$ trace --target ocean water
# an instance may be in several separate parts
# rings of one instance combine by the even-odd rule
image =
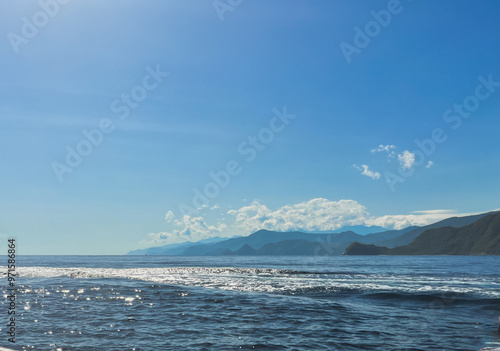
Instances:
[[[409,257],[361,256],[333,257],[217,257],[143,256],[19,256],[18,260],[17,297],[17,343],[13,345],[7,342],[7,289],[5,280],[0,310],[4,311],[4,321],[0,326],[0,345],[20,350],[335,350],[477,350],[483,347],[499,347],[500,341],[496,335],[500,313],[500,257],[413,256]]]

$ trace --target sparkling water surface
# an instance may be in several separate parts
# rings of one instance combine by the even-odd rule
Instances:
[[[251,257],[111,256],[19,256],[18,261],[17,341],[14,348],[26,350],[478,350],[483,347],[500,345],[496,333],[500,307],[500,256],[429,256]],[[0,346],[10,346],[6,334],[7,314],[6,311]],[[7,289],[4,284],[2,310],[7,311]]]

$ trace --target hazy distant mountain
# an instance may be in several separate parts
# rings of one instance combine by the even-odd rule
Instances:
[[[387,228],[385,228],[377,226],[366,226],[360,225],[358,226],[347,226],[343,227],[338,230],[333,231],[333,233],[337,233],[349,231],[352,231],[358,234],[363,235],[377,233],[387,231]]]
[[[182,255],[220,255],[225,253],[229,250],[234,252],[247,245],[254,249],[258,249],[267,244],[280,242],[287,240],[303,240],[313,242],[335,243],[350,242],[358,240],[362,240],[363,236],[357,234],[351,231],[342,233],[317,234],[298,232],[277,232],[265,230],[260,230],[250,235],[245,237],[234,238],[212,244],[198,245],[189,247],[182,251]]]
[[[141,250],[136,250],[128,253],[132,255],[176,255],[199,256],[232,255],[308,255],[317,254],[340,255],[354,242],[365,244],[374,244],[378,246],[392,248],[412,243],[417,237],[429,229],[445,227],[461,227],[473,223],[488,214],[480,214],[471,216],[450,218],[424,227],[410,227],[400,230],[389,230],[362,235],[353,231],[347,231],[339,233],[321,233],[287,232],[277,232],[266,230],[260,230],[248,236],[242,236],[230,238],[211,238],[195,242],[187,242],[179,244],[173,244]],[[365,232],[369,229],[377,231],[381,229],[380,227],[357,226],[353,227]],[[322,250],[322,253],[317,253],[318,247]],[[354,246],[362,250],[362,246]]]
[[[136,249],[138,250],[134,250],[127,253],[127,255],[146,255],[148,249]]]
[[[136,250],[128,253],[132,255],[186,255],[190,256],[215,255],[248,255],[251,251],[247,248],[240,250],[246,246],[255,250],[254,254],[276,255],[280,254],[287,255],[295,255],[299,254],[306,255],[318,254],[323,255],[341,255],[350,244],[355,241],[371,243],[394,238],[410,231],[418,227],[411,227],[401,230],[392,230],[362,235],[349,231],[338,233],[315,233],[293,232],[277,232],[265,230],[260,230],[246,237],[220,238],[211,238],[196,242],[189,242],[178,244],[173,244],[142,250]],[[299,250],[291,246],[298,245],[297,239],[304,246]],[[380,227],[363,227],[365,231],[369,228],[379,231]],[[269,244],[279,244],[264,247]]]
[[[265,244],[259,248],[255,248],[247,243],[238,250],[232,250],[226,249],[220,254],[227,255],[273,255],[277,256],[282,255],[307,255],[330,256],[341,255],[352,242],[354,238],[367,243],[390,238],[403,234],[416,228],[412,227],[401,230],[388,231],[366,235],[360,235],[350,232],[335,234],[331,234],[324,237],[316,237],[312,241],[311,234],[307,234],[304,239],[292,239],[269,243]],[[288,233],[279,233],[282,234],[290,234]]]
[[[361,242],[363,242],[367,243],[371,242],[375,243],[376,242],[385,241],[397,238],[407,234],[415,230],[421,228],[416,226],[412,226],[403,229],[397,230],[391,230],[369,234],[365,235]]]
[[[211,237],[213,238],[204,239],[197,242],[186,242],[173,244],[169,244],[159,247],[151,247],[153,248],[135,250],[128,253],[128,255],[179,255],[182,251],[188,247],[196,245],[213,243],[222,241],[227,240],[227,238],[215,237]]]
[[[246,243],[242,248],[235,251],[230,250],[226,250],[221,254],[226,255],[248,255],[289,256],[301,255],[314,256],[314,255],[321,256],[326,256],[341,255],[344,251],[348,243],[343,243],[335,244],[324,242],[304,240],[302,239],[297,239],[293,240],[286,240],[275,243],[269,243],[264,245],[258,249],[255,249]]]
[[[350,245],[346,250],[345,255],[377,255],[381,254],[386,255],[500,255],[500,212],[484,215],[478,220],[473,223],[458,228],[449,226],[437,228],[429,229],[422,233],[410,244],[390,249],[386,247],[362,244],[357,242]]]
[[[351,231],[357,233],[355,234],[363,235],[377,233],[385,231],[387,231],[387,228],[385,228],[377,226],[369,226],[360,225],[356,226],[345,226],[333,231],[307,231],[303,230],[302,232],[310,234],[326,234],[339,233]]]
[[[230,254],[237,255],[240,253],[239,249],[247,245],[256,251],[256,254],[277,255],[282,252],[284,256],[289,252],[296,252],[296,250],[291,248],[292,242],[290,241],[303,240],[302,244],[309,242],[308,246],[313,247],[315,251],[319,244],[328,255],[334,253],[340,256],[350,243],[357,241],[371,243],[396,237],[416,228],[412,227],[397,231],[388,231],[365,235],[360,235],[354,232],[350,231],[339,233],[325,233],[319,234],[299,232],[277,232],[265,230],[261,230],[245,237],[234,238],[212,244],[198,245],[189,247],[182,251],[181,255],[225,255]],[[268,246],[262,251],[258,250],[269,244],[280,244]],[[288,251],[283,248],[278,248],[279,245],[289,247]],[[303,249],[311,254],[312,250]]]

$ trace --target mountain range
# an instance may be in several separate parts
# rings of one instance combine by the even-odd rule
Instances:
[[[500,255],[500,211],[483,216],[473,223],[459,227],[448,226],[438,227],[434,227],[426,230],[417,237],[409,244],[393,248],[383,247],[385,246],[367,245],[362,243],[356,242],[350,245],[345,252],[346,255]]]
[[[186,242],[173,244],[169,244],[158,247],[154,247],[146,249],[142,249],[134,250],[128,253],[128,255],[179,255],[187,248],[191,246],[196,245],[208,244],[217,242],[227,240],[227,238],[216,237],[212,237],[195,242]]]
[[[495,243],[500,235],[498,231],[490,232],[481,226],[467,228],[485,217],[496,214],[500,216],[500,212],[469,216],[449,218],[430,225],[419,227],[410,227],[399,230],[389,230],[381,231],[382,227],[350,227],[345,229],[355,229],[362,233],[373,232],[362,235],[352,230],[331,233],[279,232],[264,230],[260,230],[248,236],[240,236],[229,238],[216,237],[194,242],[187,242],[131,251],[128,255],[173,255],[196,256],[238,255],[309,255],[332,256],[345,254],[349,255],[366,254],[447,254],[447,243],[455,243],[452,239],[456,236],[464,239],[470,234],[468,244],[477,240],[481,243],[471,254],[496,254],[484,247]],[[428,251],[424,243],[430,240],[433,242],[433,248],[441,247],[441,249]],[[441,240],[437,246],[437,237],[448,238]],[[402,248],[411,245],[417,245],[403,250]],[[468,252],[461,249],[452,252]]]

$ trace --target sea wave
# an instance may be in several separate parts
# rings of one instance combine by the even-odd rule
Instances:
[[[58,277],[74,279],[129,279],[162,284],[199,287],[250,292],[262,292],[289,295],[314,296],[359,296],[380,299],[410,299],[414,301],[452,301],[468,303],[475,300],[500,304],[500,282],[494,279],[490,280],[471,277],[453,277],[441,278],[422,275],[360,274],[353,272],[333,272],[319,273],[295,270],[262,268],[214,267],[173,267],[151,268],[122,268],[42,267],[35,266],[31,267],[19,267],[17,272],[21,278],[53,278]]]

